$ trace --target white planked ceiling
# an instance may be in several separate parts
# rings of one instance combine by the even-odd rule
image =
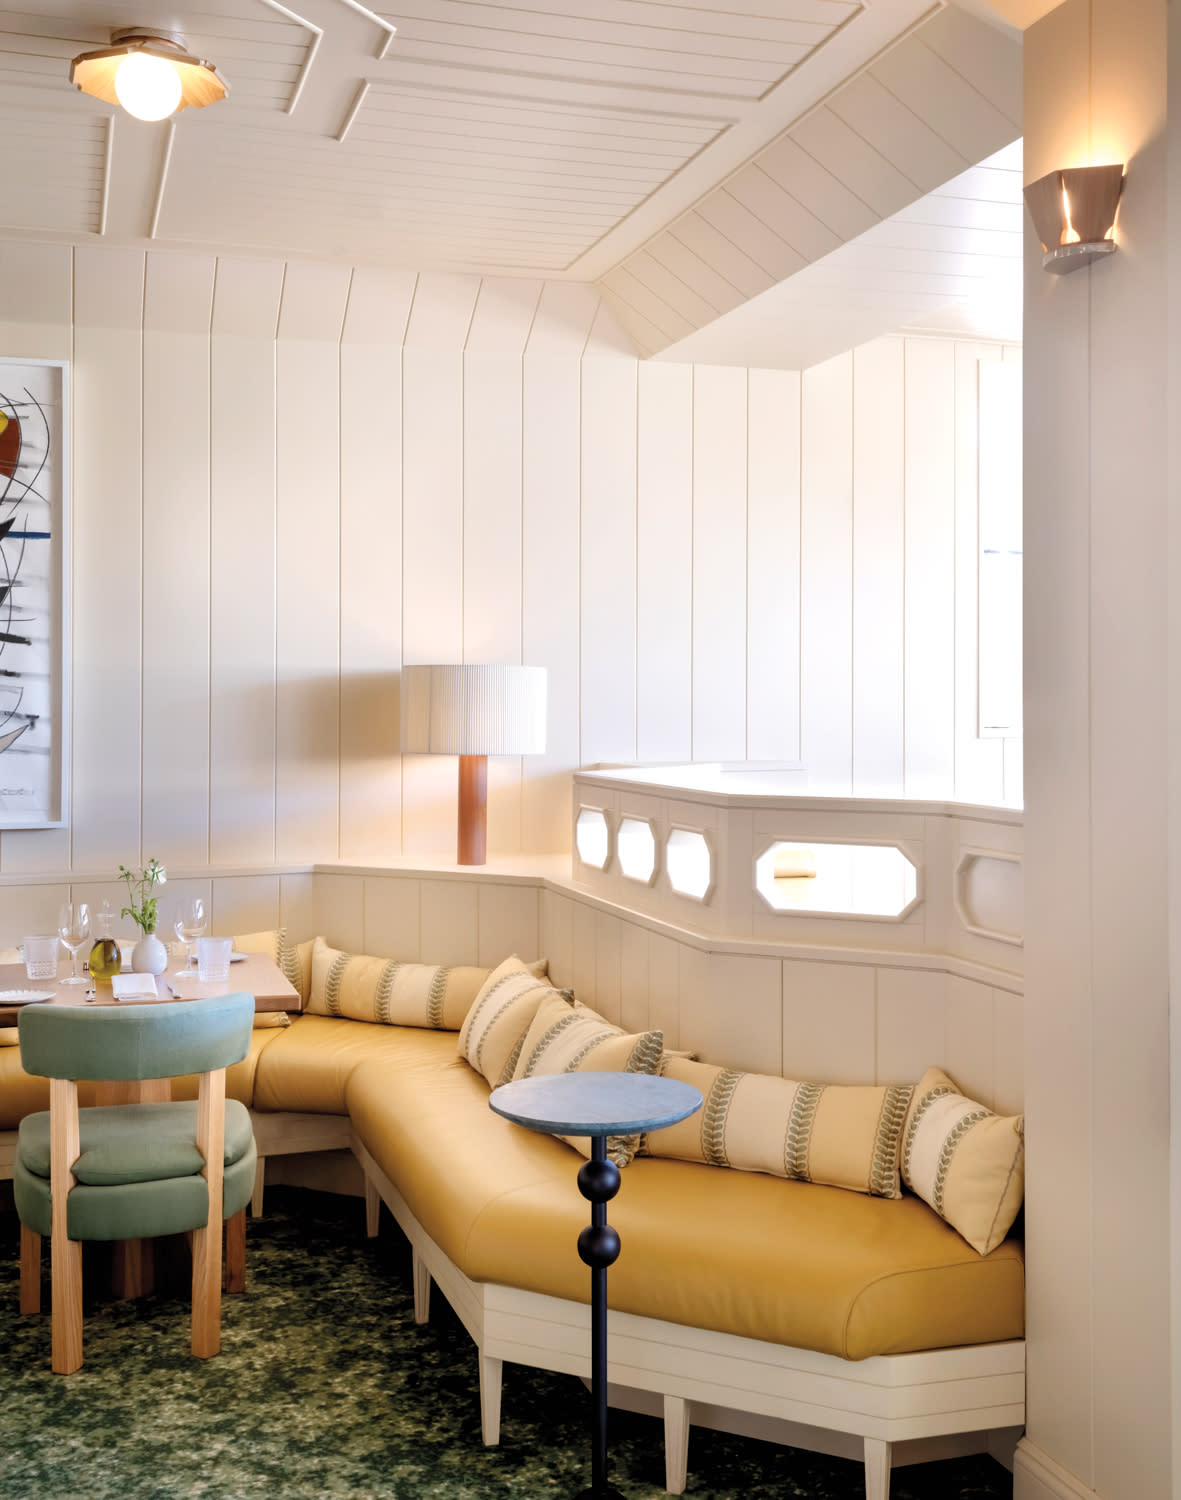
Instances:
[[[902,209],[803,270],[665,349],[659,358],[710,364],[802,370],[885,333],[944,333],[969,338],[1020,341],[1022,321],[1023,220],[1021,142],[1017,142]]]
[[[1020,41],[944,0],[492,0],[372,0],[104,0],[0,0],[0,122],[8,146],[0,235],[347,261],[356,264],[598,281],[642,354],[665,350],[801,272],[1018,135]],[[112,27],[149,24],[183,31],[190,49],[214,61],[233,86],[228,102],[157,125],[142,124],[69,88],[69,59],[107,42]]]

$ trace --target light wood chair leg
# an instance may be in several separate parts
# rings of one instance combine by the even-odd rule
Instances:
[[[483,1443],[488,1446],[498,1445],[499,1441],[502,1385],[502,1360],[485,1356],[481,1349],[478,1354],[481,1415],[481,1427]]]
[[[376,1185],[366,1176],[365,1185],[366,1231],[369,1238],[377,1237],[379,1230],[381,1199]]]
[[[670,1494],[683,1495],[687,1481],[687,1466],[690,1423],[689,1416],[689,1402],[685,1399],[665,1394],[663,1398],[666,1489]]]
[[[264,1206],[265,1174],[266,1158],[259,1154],[257,1158],[251,1207],[251,1216],[258,1217],[263,1216]]]
[[[209,1189],[208,1222],[193,1233],[192,1323],[191,1348],[194,1357],[210,1358],[220,1352],[220,1330],[223,1228],[222,1206],[223,1182],[225,1069],[200,1074],[198,1099],[197,1144],[205,1162],[203,1170]]]
[[[892,1446],[888,1441],[866,1437],[864,1443],[866,1500],[889,1500]]]
[[[246,1288],[246,1214],[245,1209],[225,1220],[225,1264],[223,1282],[225,1292],[235,1294],[244,1292]]]
[[[426,1324],[429,1320],[431,1281],[430,1272],[417,1250],[412,1250],[412,1273],[414,1320],[416,1324]]]
[[[21,1315],[38,1314],[41,1310],[41,1236],[22,1224],[20,1247],[20,1311]]]
[[[51,1367],[56,1374],[71,1374],[82,1365],[82,1244],[68,1238],[68,1195],[76,1183],[72,1169],[80,1153],[77,1083],[71,1080],[50,1079],[51,1122]]]

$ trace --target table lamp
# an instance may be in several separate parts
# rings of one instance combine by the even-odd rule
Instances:
[[[459,755],[457,863],[475,865],[486,863],[487,756],[539,754],[545,750],[546,708],[546,668],[511,665],[431,665],[403,666],[401,678],[401,749],[409,753]]]

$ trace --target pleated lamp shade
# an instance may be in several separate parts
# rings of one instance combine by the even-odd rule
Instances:
[[[518,755],[543,753],[546,745],[546,668],[509,665],[417,665],[403,667],[401,679],[401,746],[406,752],[448,755]]]
[[[537,754],[545,751],[547,670],[533,666],[481,665],[427,665],[403,666],[401,681],[401,747],[409,753],[459,756],[457,860],[461,865],[486,863],[487,756]]]

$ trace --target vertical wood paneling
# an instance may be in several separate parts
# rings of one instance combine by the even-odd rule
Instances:
[[[348,268],[293,264],[287,268],[280,311],[276,357],[277,538],[276,689],[276,854],[279,859],[302,858],[339,846],[340,684],[340,407],[339,346],[348,292]]]
[[[904,346],[900,339],[882,339],[854,351],[853,512],[853,792],[858,795],[888,794],[902,786],[904,774],[904,711],[903,634],[904,612]]]
[[[789,960],[783,963],[783,1022],[782,1073],[787,1078],[855,1084],[874,1083],[876,1075],[875,1037],[875,973],[872,967]]]
[[[478,914],[478,963],[493,968],[513,953],[529,963],[541,956],[538,924],[538,892],[532,887],[493,883],[479,885]]]
[[[740,760],[746,758],[746,535],[746,461],[747,429],[746,370],[697,365],[694,370],[693,453],[693,760]]]
[[[86,461],[75,464],[74,557],[73,734],[80,753],[74,754],[71,808],[73,866],[79,869],[112,868],[135,861],[141,848],[142,556],[142,318],[145,257],[143,253],[79,247],[75,257],[75,342],[73,398],[75,449]]]
[[[543,890],[540,900],[540,956],[547,958],[550,979],[555,985],[566,987],[572,983],[573,963],[573,919],[574,903],[568,898],[552,890]]]
[[[644,761],[686,761],[692,758],[693,570],[693,371],[691,366],[645,363],[638,369],[637,595],[637,760]]]
[[[210,330],[215,269],[213,257],[148,255],[146,268],[143,350],[144,615],[143,660],[143,841],[145,849],[180,866],[203,866],[209,854],[210,609]],[[152,441],[152,434],[167,434],[167,442]]]
[[[402,340],[414,279],[355,271],[340,349],[340,732],[340,855],[357,859],[391,854],[401,849],[402,768],[399,750],[399,670],[402,648]]]
[[[599,911],[596,915],[595,998],[592,1006],[613,1024],[619,1024],[621,1013],[621,952],[623,924],[619,917]]]
[[[211,347],[211,396],[210,859],[233,864],[270,861],[275,853],[275,336],[283,273],[282,263],[219,260],[215,287]]]
[[[421,882],[420,957],[423,963],[477,964],[479,960],[478,885],[474,882],[425,880]]]
[[[847,794],[852,785],[852,392],[853,358],[849,353],[807,370],[803,377],[802,442],[801,599],[801,756],[813,788]]]
[[[369,954],[418,962],[420,954],[420,882],[415,879],[367,876],[365,880],[364,905],[365,950]]]
[[[952,796],[955,778],[954,703],[955,651],[954,647],[955,577],[954,345],[940,340],[908,340],[906,345],[905,472],[905,788],[908,795],[932,797]]]
[[[928,1066],[941,1061],[946,1054],[946,975],[924,970],[883,969],[877,971],[877,1083],[882,1084],[906,1084],[916,1082]]]
[[[525,663],[547,668],[547,737],[545,754],[525,758],[521,804],[521,848],[536,851],[569,848],[571,792],[569,769],[580,764],[580,367],[572,350],[564,353],[527,352],[523,362],[522,535],[522,650]],[[552,283],[543,294],[529,347],[551,347],[566,325],[551,326],[547,317]],[[568,314],[571,310],[559,299],[558,305]]]
[[[978,604],[979,548],[978,506],[979,492],[979,361],[1001,357],[996,345],[957,344],[954,351],[955,533],[955,649],[954,672],[955,694],[955,793],[959,799],[985,802],[1009,800],[1004,780],[1004,741],[978,737]]]
[[[747,757],[754,760],[796,760],[800,752],[799,698],[800,684],[800,375],[795,372],[752,370],[748,374],[747,581],[747,678],[746,683]]]
[[[582,369],[581,648],[581,763],[632,761],[636,755],[636,439],[637,361],[596,357],[585,361]]]
[[[646,1030],[649,1026],[650,960],[650,934],[648,930],[628,921],[622,921],[621,929],[620,967],[621,971],[620,1006],[620,1024],[629,1032]]]

